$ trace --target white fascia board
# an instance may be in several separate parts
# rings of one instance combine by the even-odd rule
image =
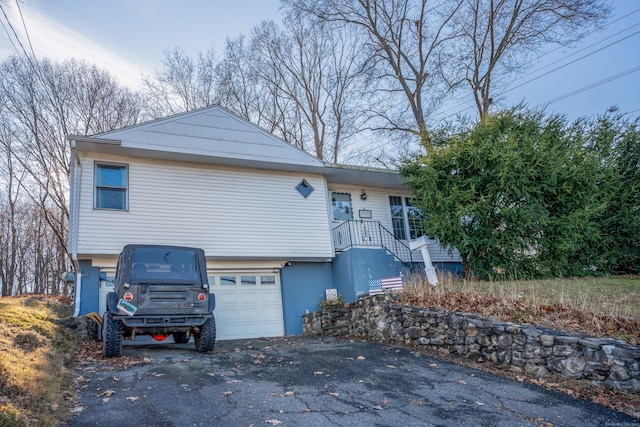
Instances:
[[[114,146],[120,146],[122,142],[116,139],[110,139],[94,137],[89,136],[73,135],[68,135],[67,139],[70,143],[74,140],[77,145],[77,143],[88,144],[96,144]]]
[[[401,190],[408,191],[408,187],[397,170],[345,165],[339,165],[325,164],[325,173],[328,184],[343,184],[356,186],[382,188],[394,190]]]
[[[212,165],[222,165],[258,169],[323,174],[324,169],[324,165],[319,162],[315,164],[305,164],[285,163],[277,161],[277,159],[267,157],[253,158],[236,158],[193,152],[188,153],[184,152],[161,150],[155,150],[147,148],[131,148],[118,145],[109,144],[105,144],[83,141],[77,141],[77,147],[80,152],[115,155],[136,158],[193,163]]]

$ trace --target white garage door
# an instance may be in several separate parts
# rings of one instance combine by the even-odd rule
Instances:
[[[220,273],[209,275],[210,291],[215,294],[216,302],[215,315],[218,340],[280,336],[284,335],[283,316],[280,281],[279,273],[267,272],[246,272]]]

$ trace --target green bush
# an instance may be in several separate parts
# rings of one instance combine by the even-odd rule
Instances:
[[[636,122],[628,122],[621,116],[606,115],[592,120],[581,120],[570,125],[562,115],[546,117],[540,112],[516,109],[488,117],[472,128],[456,133],[441,133],[433,154],[407,159],[400,170],[425,214],[424,230],[445,245],[460,250],[465,274],[491,278],[523,278],[599,274],[612,271],[637,271],[639,256],[640,215],[639,190],[640,140]]]
[[[344,308],[345,303],[345,299],[342,295],[338,294],[336,300],[322,300],[320,303],[320,309],[323,310],[340,309]]]

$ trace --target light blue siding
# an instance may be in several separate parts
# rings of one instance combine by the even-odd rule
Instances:
[[[357,300],[360,295],[368,294],[369,288],[369,281],[390,277],[395,277],[405,273],[406,268],[384,249],[374,248],[353,248],[338,254],[333,260],[333,277],[335,286],[339,293],[344,296],[347,302],[353,302]]]
[[[91,312],[99,312],[99,268],[91,266],[91,260],[80,260],[79,263],[82,274],[81,285],[81,298],[79,315],[84,315]],[[78,285],[78,281],[76,278],[76,288]],[[77,288],[73,291],[78,292]]]
[[[289,266],[282,268],[281,273],[281,278],[282,298],[284,317],[284,325],[285,335],[294,335],[302,333],[302,317],[305,313],[305,309],[311,312],[319,310],[319,304],[325,297],[325,289],[333,288],[332,272],[331,263],[310,263],[294,262]]]

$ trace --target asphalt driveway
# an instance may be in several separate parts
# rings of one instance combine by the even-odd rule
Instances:
[[[218,342],[214,353],[200,354],[193,349],[193,344],[125,347],[122,358],[117,360],[91,359],[79,365],[82,406],[78,406],[68,426],[269,426],[574,426],[638,426],[638,420],[621,413],[527,383],[512,380],[426,356],[409,348],[335,338],[298,336],[273,339],[228,341]]]

